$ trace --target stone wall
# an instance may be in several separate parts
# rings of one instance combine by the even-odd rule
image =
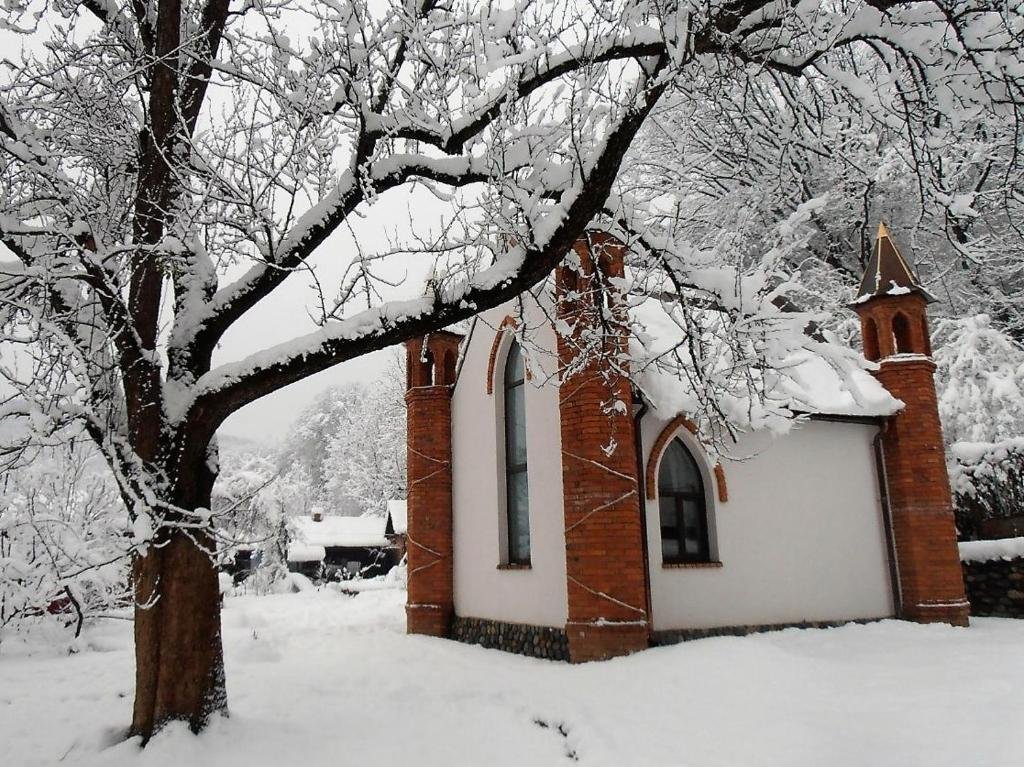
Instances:
[[[569,660],[568,639],[564,630],[555,628],[503,622],[477,618],[455,617],[452,623],[450,636],[457,641],[529,656],[553,660]]]
[[[687,629],[679,629],[654,631],[651,640],[652,646],[665,646],[700,639],[729,636],[740,637],[754,634],[771,632],[794,628],[799,629],[823,629],[855,624],[862,625],[877,622],[886,618],[867,618],[835,621],[805,621],[771,624],[759,624]]]
[[[977,616],[1024,618],[1024,556],[1010,559],[994,559],[986,561],[966,561],[962,563],[967,594],[971,607],[971,614]]]

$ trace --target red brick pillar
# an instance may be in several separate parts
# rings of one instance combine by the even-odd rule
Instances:
[[[933,374],[936,367],[931,360],[925,296],[915,291],[899,295],[876,296],[856,306],[862,325],[866,355],[881,362],[875,375],[890,393],[905,403],[905,409],[887,421],[881,434],[899,584],[901,617],[920,622],[945,622],[955,625],[967,625],[969,612],[957,546],[954,518]]]
[[[588,232],[573,248],[578,265],[571,258],[556,271],[559,322],[558,349],[562,378],[560,385],[560,422],[562,454],[568,605],[567,631],[571,661],[582,662],[626,654],[649,646],[649,629],[640,499],[636,471],[635,442],[631,392],[627,374],[628,329],[624,301],[607,279],[623,276],[624,245],[604,232]],[[602,326],[599,308],[603,304],[610,322]]]
[[[444,636],[448,634],[453,611],[451,416],[451,396],[460,335],[441,333],[407,342],[407,454],[408,488],[407,497],[408,519],[407,541],[408,585],[406,613],[408,633]]]

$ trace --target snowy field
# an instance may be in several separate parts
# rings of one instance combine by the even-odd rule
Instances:
[[[130,720],[132,672],[129,622],[111,621],[83,636],[76,653],[34,650],[10,641],[0,648],[0,764],[9,767],[36,765],[298,766],[387,765],[644,765],[828,766],[871,765],[986,767],[1024,764],[1024,621],[977,619],[969,630],[891,622],[829,630],[792,630],[744,638],[706,639],[609,662],[572,667],[403,633],[403,591],[387,589],[346,596],[333,591],[227,599],[224,616],[231,715],[197,738],[178,728],[168,729],[141,752],[134,742],[118,742],[118,728]]]

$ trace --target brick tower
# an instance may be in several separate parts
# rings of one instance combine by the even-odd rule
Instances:
[[[459,345],[463,337],[446,331],[406,341],[407,363],[407,417],[408,515],[407,554],[408,560],[407,633],[447,636],[453,612],[451,417],[451,397]]]
[[[900,617],[920,622],[945,622],[955,625],[967,625],[969,612],[957,548],[954,519],[933,375],[927,305],[935,299],[923,288],[882,223],[854,305],[860,318],[865,357],[880,364],[874,375],[892,395],[906,403],[902,411],[888,420],[882,431],[883,463],[887,481],[900,599]]]
[[[589,232],[574,245],[574,255],[556,271],[557,314],[564,331],[557,334],[560,371],[560,409],[568,603],[567,635],[571,662],[582,662],[625,654],[648,647],[649,629],[640,499],[638,487],[631,391],[625,371],[628,333],[625,303],[608,278],[623,277],[625,245],[603,232]]]

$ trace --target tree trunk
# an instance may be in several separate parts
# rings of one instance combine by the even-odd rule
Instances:
[[[170,721],[187,721],[194,732],[201,730],[215,714],[227,712],[220,614],[221,603],[218,577],[211,555],[215,546],[210,532],[170,528],[159,532],[146,554],[136,557],[133,570],[136,602],[135,619],[136,691],[131,734],[141,736],[144,743],[162,726]],[[209,503],[195,503],[181,505],[187,508],[208,507]]]

